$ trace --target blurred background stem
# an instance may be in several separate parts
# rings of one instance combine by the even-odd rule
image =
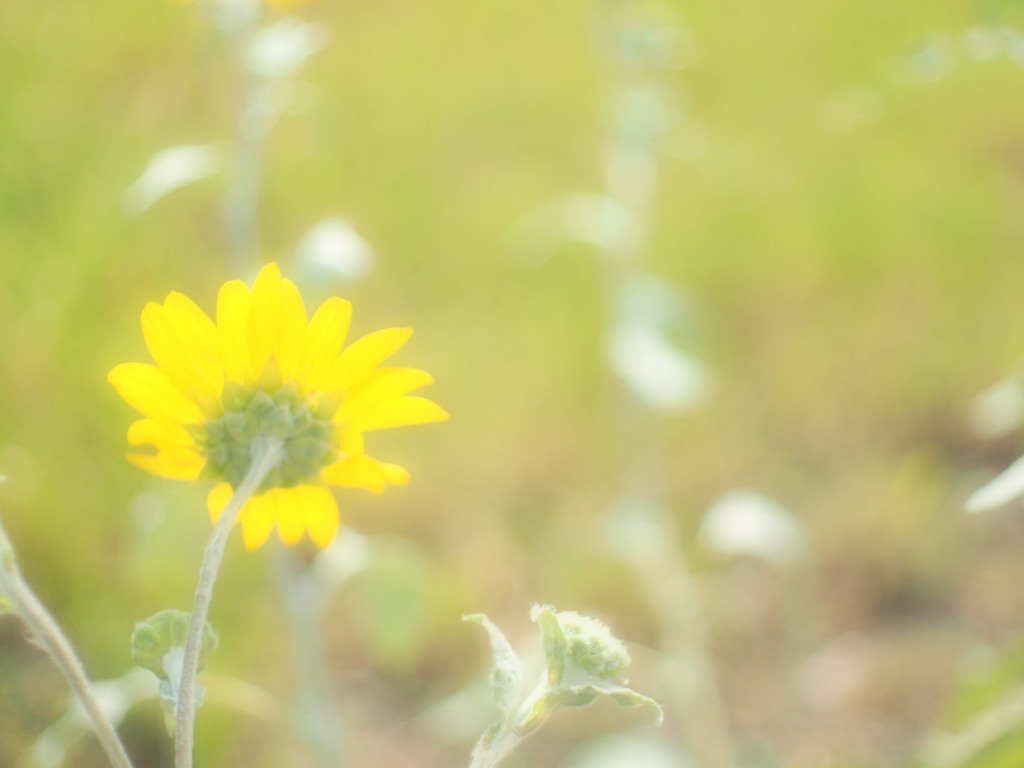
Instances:
[[[299,736],[306,742],[320,768],[337,768],[345,764],[343,726],[337,714],[321,624],[326,595],[323,587],[297,552],[282,546],[274,546],[272,550],[277,581],[294,645],[298,675],[298,697],[296,717],[296,726]]]
[[[264,76],[254,71],[248,59],[250,47],[260,28],[263,3],[257,3],[245,21],[227,32],[236,86],[235,134],[227,176],[227,188],[223,212],[223,223],[231,273],[244,277],[260,263],[259,211],[264,171],[265,144],[275,119],[273,84]],[[343,726],[337,713],[323,640],[321,621],[326,596],[324,588],[313,576],[310,569],[297,553],[278,546],[273,548],[274,569],[277,585],[282,598],[294,648],[298,678],[297,704],[293,719],[295,731],[309,749],[320,768],[337,768],[344,765]]]
[[[223,212],[223,222],[231,269],[234,274],[243,276],[258,263],[259,229],[257,222],[263,173],[263,157],[266,138],[270,128],[270,91],[265,79],[252,72],[247,63],[247,52],[259,25],[260,11],[254,10],[245,20],[227,34],[232,57],[236,94],[235,134],[227,176],[227,187]]]
[[[650,604],[661,621],[659,645],[668,656],[665,671],[686,742],[696,768],[730,768],[735,762],[728,721],[719,690],[704,610],[702,587],[689,569],[676,524],[668,513],[664,484],[664,453],[658,439],[657,413],[628,387],[622,387],[619,408],[622,454],[623,497],[642,500],[661,541],[661,550],[632,558]],[[616,314],[622,288],[644,276],[658,186],[658,162],[656,140],[660,129],[658,103],[647,98],[656,93],[649,66],[638,52],[654,27],[631,15],[639,9],[633,3],[616,0],[595,0],[593,7],[593,57],[598,80],[605,88],[605,130],[602,161],[606,196],[627,214],[625,231],[607,243],[603,260],[608,307]],[[649,114],[632,114],[637,105],[647,106]]]

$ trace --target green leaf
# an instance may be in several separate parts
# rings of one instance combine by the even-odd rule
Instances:
[[[531,610],[531,619],[538,623],[542,636],[542,644],[547,664],[549,684],[555,685],[561,681],[565,670],[565,662],[569,647],[568,639],[559,622],[553,606],[535,605]]]
[[[656,724],[660,725],[664,720],[663,710],[658,702],[626,686],[603,680],[595,680],[586,685],[572,688],[572,696],[567,698],[565,706],[583,706],[591,702],[599,695],[607,695],[612,697],[616,702],[625,707],[646,706],[656,715]]]
[[[503,714],[507,714],[521,701],[524,672],[522,663],[504,634],[486,615],[477,613],[463,616],[464,621],[479,624],[487,631],[491,644],[494,663],[491,679],[495,700]]]

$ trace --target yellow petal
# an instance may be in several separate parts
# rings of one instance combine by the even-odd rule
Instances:
[[[357,412],[390,398],[395,398],[434,382],[433,377],[424,371],[410,368],[383,368],[376,371],[368,377],[363,385],[349,398],[345,400],[336,412],[334,418],[340,423],[347,421]]]
[[[374,493],[382,493],[387,484],[402,485],[409,481],[409,473],[398,465],[382,463],[368,456],[350,456],[324,468],[321,474],[325,482],[343,487],[355,487],[364,488]]]
[[[186,423],[198,423],[204,420],[203,413],[195,402],[185,395],[164,371],[152,365],[140,363],[124,363],[115,367],[108,376],[108,380],[115,388],[123,399],[147,417],[159,420]]]
[[[278,324],[282,301],[281,276],[280,271],[275,263],[269,263],[261,269],[254,283],[251,296],[249,344],[250,362],[249,374],[257,378],[270,359],[277,338]]]
[[[190,299],[179,292],[171,292],[165,299],[164,307],[167,319],[182,340],[186,352],[190,358],[194,373],[204,391],[219,397],[224,379],[224,368],[220,356],[217,329],[212,320]]]
[[[128,461],[145,470],[157,475],[171,479],[194,480],[198,477],[206,463],[206,459],[198,453],[184,449],[165,449],[156,454],[125,454]]]
[[[265,543],[274,527],[277,505],[276,501],[273,490],[251,499],[244,508],[240,519],[242,526],[243,541],[248,551],[253,551]]]
[[[392,328],[375,332],[361,338],[342,351],[341,355],[333,361],[321,387],[326,391],[346,391],[359,384],[382,362],[402,347],[411,335],[412,328]]]
[[[215,524],[234,493],[231,485],[226,482],[221,482],[212,489],[208,495],[207,500],[207,507],[212,520]]]
[[[311,538],[316,545],[322,548],[328,546],[333,540],[339,527],[339,513],[334,496],[327,488],[315,486],[300,486],[298,490],[302,493],[306,528]]]
[[[280,312],[273,354],[281,374],[285,381],[294,381],[299,370],[307,319],[302,297],[294,283],[288,280],[281,280],[281,299]]]
[[[129,427],[127,434],[127,440],[130,445],[135,446],[150,444],[158,448],[181,448],[194,449],[196,445],[195,440],[189,432],[178,424],[166,422],[160,422],[149,419],[143,419],[135,422]]]
[[[449,416],[440,406],[425,398],[413,396],[404,396],[387,400],[362,410],[353,416],[346,426],[363,432],[367,431],[447,420]]]
[[[386,486],[386,482],[380,472],[369,462],[365,456],[353,456],[339,461],[324,468],[321,473],[324,481],[332,485],[349,488],[363,488],[375,493],[382,493]]]
[[[354,455],[361,455],[365,453],[365,441],[362,433],[351,429],[343,430],[339,440],[339,448],[342,454],[347,456]]]
[[[195,388],[209,395],[219,396],[223,379],[223,372],[216,346],[216,333],[212,321],[190,300],[181,294],[173,293],[168,295],[165,306],[149,302],[142,312],[141,324],[147,346],[154,360],[186,391]]]
[[[276,507],[275,511],[279,536],[283,543],[289,546],[295,545],[302,537],[306,527],[305,520],[305,498],[299,487],[285,489],[276,489],[269,494],[274,496]]]
[[[299,376],[300,383],[307,389],[322,390],[325,379],[330,367],[340,353],[348,333],[353,308],[349,302],[333,296],[323,303],[315,313],[305,333]]]
[[[163,306],[149,301],[141,313],[141,325],[146,345],[154,361],[180,385],[186,389],[196,384],[189,358],[184,353],[174,328],[168,323]]]
[[[249,289],[243,281],[233,280],[224,284],[219,293],[217,307],[217,325],[219,333],[219,344],[221,356],[228,377],[240,383],[247,383],[253,380],[249,375],[250,365],[248,323],[249,319],[251,298]]]
[[[409,472],[404,468],[398,465],[389,463],[377,462],[382,473],[386,481],[392,485],[404,485],[408,483],[410,478]]]

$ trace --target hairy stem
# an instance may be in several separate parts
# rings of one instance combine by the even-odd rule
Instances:
[[[267,475],[282,460],[283,448],[280,439],[258,439],[253,442],[251,468],[219,517],[204,553],[186,643],[181,679],[178,686],[175,737],[175,768],[192,768],[195,714],[195,689],[202,638],[217,576],[229,535],[240,511],[255,493]]]
[[[114,768],[132,768],[131,762],[114,728],[96,699],[82,665],[69,641],[63,633],[56,621],[38,599],[21,576],[12,556],[10,562],[0,564],[0,592],[8,597],[14,610],[29,628],[33,636],[33,640],[48,653],[77,696],[100,743]]]

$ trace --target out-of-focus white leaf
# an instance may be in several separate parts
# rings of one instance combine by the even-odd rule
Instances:
[[[162,150],[151,158],[140,177],[127,188],[123,200],[123,207],[127,214],[140,214],[170,193],[188,184],[216,174],[223,169],[224,160],[222,148],[206,145],[179,145]]]
[[[982,392],[971,400],[967,419],[972,430],[980,438],[989,439],[1005,435],[1020,427],[1024,419],[1024,383],[1019,375],[1012,375]]]
[[[743,489],[737,489],[728,492],[718,499],[707,512],[700,530],[700,538],[709,547],[724,553],[754,555],[770,562],[785,563],[798,559],[806,550],[806,539],[801,525],[786,509],[776,502],[758,493]]]
[[[644,35],[644,41],[648,60],[652,66],[668,69],[681,69],[692,65],[697,57],[697,49],[696,42],[692,34],[687,29],[677,26],[663,26],[650,29]]]
[[[870,89],[860,88],[833,97],[822,105],[820,116],[822,127],[829,133],[840,136],[851,134],[856,130],[877,122],[882,113],[882,102],[878,95]]]
[[[202,3],[203,7],[207,8],[212,14],[217,27],[225,34],[230,35],[237,33],[256,20],[260,12],[263,0],[218,0],[211,3]]]
[[[673,541],[672,537],[666,535],[663,510],[657,500],[645,494],[633,492],[624,495],[611,506],[605,517],[605,531],[609,545],[616,554],[625,559],[632,560],[663,557],[669,552]]]
[[[966,512],[977,513],[997,508],[1010,502],[1024,494],[1024,457],[1017,460],[993,480],[972,494],[965,503]]]
[[[372,553],[369,539],[354,530],[347,528],[342,528],[331,544],[319,552],[313,562],[313,570],[319,582],[328,590],[337,589],[351,577],[363,569],[369,561]]]
[[[567,241],[579,241],[591,245],[605,255],[620,248],[635,236],[636,219],[627,207],[612,197],[594,194],[564,195],[552,200],[525,216],[510,232],[509,243],[515,255],[530,266],[538,266],[546,261]]]
[[[665,88],[649,84],[645,84],[624,90],[618,96],[613,103],[615,119],[621,130],[629,137],[645,141],[669,129],[679,121],[682,111],[674,94]]]
[[[59,768],[65,765],[68,750],[91,729],[90,720],[76,697],[69,702],[67,713],[44,730],[26,753],[28,764],[34,768]],[[138,703],[153,696],[153,682],[148,672],[137,667],[118,679],[95,681],[92,685],[94,695],[101,709],[113,725],[119,725],[129,709]]]
[[[298,74],[305,65],[309,58],[322,49],[326,43],[328,35],[326,25],[307,22],[297,17],[285,17],[275,22],[258,33],[250,43],[246,53],[246,63],[251,72],[271,80],[288,78]]]
[[[662,329],[677,328],[683,324],[686,311],[685,300],[678,288],[672,283],[647,273],[643,273],[629,277],[619,289],[616,296],[616,308],[620,317],[627,323]]]
[[[712,386],[711,374],[705,364],[677,349],[658,330],[641,325],[622,322],[612,328],[608,341],[608,355],[611,366],[636,396],[650,407],[675,412],[691,410],[704,404],[710,394]]]
[[[363,277],[372,272],[375,261],[375,253],[373,247],[357,233],[349,222],[341,218],[333,217],[319,222],[306,232],[296,250],[300,268],[310,273],[311,278],[322,280],[353,280]]]
[[[689,758],[667,739],[649,730],[643,733],[621,733],[608,736],[579,750],[570,759],[568,763],[569,768],[686,768],[692,764]]]
[[[1003,50],[1003,36],[1000,29],[982,26],[975,26],[964,31],[961,36],[961,46],[966,56],[974,61],[985,62],[990,61],[997,57]]]
[[[572,195],[556,202],[553,211],[561,227],[563,236],[569,239],[577,239],[601,248],[615,247],[631,231],[633,223],[631,214],[626,207],[614,199],[599,195]]]
[[[1011,61],[1019,67],[1024,68],[1024,36],[1018,31],[1010,27],[1001,27],[1000,31],[1003,43],[1004,51]]]
[[[945,77],[955,66],[958,52],[956,47],[947,35],[937,34],[931,37],[919,50],[908,56],[897,59],[895,76],[898,81],[906,85],[933,83]]]

